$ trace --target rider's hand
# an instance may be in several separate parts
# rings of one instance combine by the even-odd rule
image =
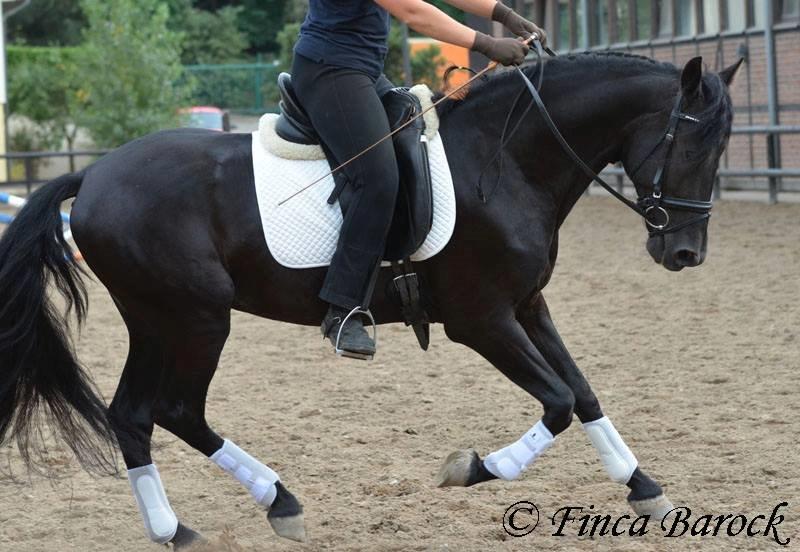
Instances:
[[[492,13],[492,20],[499,22],[509,31],[515,35],[526,39],[533,34],[537,35],[543,47],[546,45],[547,37],[546,32],[532,22],[526,19],[504,4],[499,0],[495,6]]]
[[[529,46],[525,43],[519,40],[510,38],[495,38],[480,32],[476,32],[475,39],[471,49],[484,55],[490,59],[506,66],[511,65],[518,65],[522,63],[529,50]]]

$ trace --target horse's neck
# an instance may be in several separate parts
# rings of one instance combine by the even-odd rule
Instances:
[[[658,110],[669,84],[667,80],[652,76],[608,74],[576,77],[563,70],[550,78],[546,76],[542,91],[543,100],[555,123],[567,141],[581,158],[598,173],[608,164],[619,160],[627,130],[641,115]],[[591,181],[563,152],[534,106],[505,148],[505,153],[519,169],[523,179],[505,179],[503,185],[537,187],[541,193],[554,201],[559,226]],[[478,148],[473,153],[480,159],[495,152],[485,144],[498,143],[500,131],[514,98],[523,85],[520,79],[519,84],[506,82],[503,90],[492,91],[482,102],[477,102],[472,113],[465,109],[460,116],[471,118],[473,126],[478,121],[492,121],[483,131],[487,142],[476,140],[471,148]],[[515,112],[518,118],[531,100],[526,93]]]
[[[636,126],[641,117],[660,109],[665,87],[669,88],[669,81],[642,77],[635,74],[623,77],[613,76],[594,81],[582,81],[564,76],[552,83],[551,92],[544,91],[544,100],[551,112],[555,123],[574,150],[596,172],[600,172],[606,165],[619,161],[631,129]],[[564,219],[592,181],[566,154],[549,158],[530,157],[523,170],[529,175],[535,175],[553,166],[550,179],[538,179],[539,184],[549,188],[549,193],[560,202],[560,222]],[[554,143],[550,136],[550,130],[543,124],[537,124],[532,132],[532,144],[544,139]]]

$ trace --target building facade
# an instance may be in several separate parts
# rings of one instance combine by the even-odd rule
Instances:
[[[513,0],[513,8],[546,28],[551,47],[560,54],[591,50],[614,50],[643,55],[681,66],[692,57],[701,55],[708,69],[717,71],[743,57],[745,61],[730,92],[735,108],[734,126],[740,131],[733,135],[721,167],[730,171],[772,168],[800,169],[800,133],[749,133],[753,126],[766,125],[800,126],[800,0]],[[771,182],[767,177],[725,177],[727,187],[767,189]],[[800,191],[798,179],[783,178],[771,183],[781,190]],[[496,25],[486,31],[503,32]]]

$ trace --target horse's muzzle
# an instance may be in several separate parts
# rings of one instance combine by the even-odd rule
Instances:
[[[705,251],[700,243],[697,248],[693,244],[683,243],[676,243],[677,240],[672,239],[668,236],[649,236],[646,247],[648,252],[655,262],[663,266],[670,271],[679,271],[685,268],[699,266],[705,260]]]

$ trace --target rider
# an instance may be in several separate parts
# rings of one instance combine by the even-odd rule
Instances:
[[[389,31],[390,13],[418,32],[444,42],[468,48],[504,65],[521,64],[528,50],[527,45],[515,38],[495,38],[474,30],[456,21],[434,6],[421,0],[310,0],[309,9],[295,46],[292,70],[293,89],[330,154],[339,165],[391,132],[380,97],[393,86],[382,74]],[[399,179],[392,140],[386,140],[343,169],[349,183],[351,196],[336,249],[319,296],[330,305],[322,324],[322,333],[335,344],[342,324],[354,308],[368,309],[393,214]],[[513,34],[527,38],[534,32],[544,41],[545,32],[500,2],[493,0],[444,0],[466,12],[500,22]],[[341,330],[339,345],[344,352],[372,358],[376,347],[358,316],[351,316]]]

